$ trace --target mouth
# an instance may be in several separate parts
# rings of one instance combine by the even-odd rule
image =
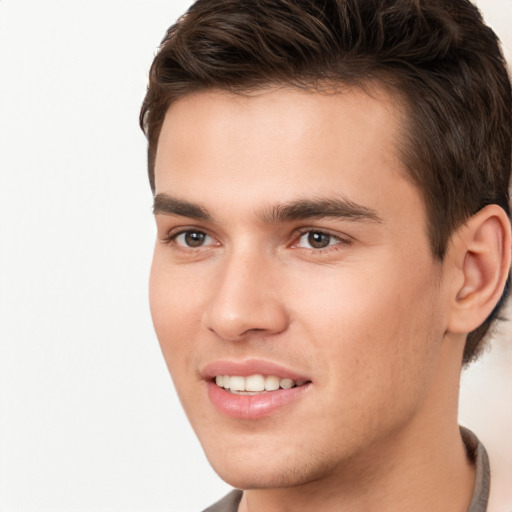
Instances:
[[[311,381],[304,380],[294,380],[290,378],[281,378],[275,375],[270,375],[254,374],[249,376],[223,375],[219,375],[215,376],[214,381],[217,386],[233,394],[244,395],[257,395],[275,391],[280,389],[287,390],[297,387],[303,386]]]
[[[213,406],[222,414],[234,418],[248,420],[255,420],[273,415],[300,403],[301,399],[312,386],[312,381],[306,377],[272,362],[257,360],[247,361],[217,361],[206,366],[201,373],[203,380],[206,384],[208,397]]]

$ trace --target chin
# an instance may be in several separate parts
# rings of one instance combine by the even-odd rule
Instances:
[[[282,468],[281,470],[263,470],[245,471],[238,468],[232,468],[225,470],[224,469],[218,470],[214,466],[214,469],[222,480],[235,488],[246,490],[255,489],[269,489],[288,488],[304,484],[314,479],[309,477],[297,469]]]
[[[305,484],[320,478],[332,471],[332,465],[329,460],[319,457],[315,457],[299,451],[292,454],[277,453],[273,456],[260,457],[255,452],[253,457],[239,457],[236,453],[232,453],[227,458],[225,454],[215,454],[218,456],[207,456],[213,468],[220,478],[233,487],[246,490],[253,489],[272,489],[292,487]]]

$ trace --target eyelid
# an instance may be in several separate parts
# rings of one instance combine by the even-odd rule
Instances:
[[[328,229],[315,227],[304,227],[296,230],[293,236],[293,240],[290,247],[293,248],[316,252],[317,253],[337,248],[336,246],[341,245],[349,245],[353,242],[352,238],[345,234],[340,233],[332,231]],[[330,236],[338,241],[338,243],[327,246],[323,248],[313,248],[299,247],[298,244],[301,238],[305,235],[312,232],[319,233]]]
[[[296,229],[292,235],[292,241],[288,246],[292,248],[318,253],[329,250],[334,249],[339,245],[348,245],[353,242],[352,238],[346,234],[337,232],[324,228],[308,226]],[[216,236],[203,227],[191,226],[181,226],[170,229],[160,238],[160,242],[168,245],[173,244],[177,247],[184,250],[191,251],[202,249],[209,247],[221,245]],[[324,234],[335,239],[337,243],[329,245],[323,248],[313,248],[299,247],[298,243],[303,236],[312,232]],[[183,244],[174,243],[180,235],[193,232],[203,233],[213,241],[198,247],[190,247]]]
[[[169,230],[160,240],[163,244],[173,244],[181,249],[188,250],[196,250],[207,247],[215,246],[220,244],[212,234],[206,229],[195,226],[180,226]],[[191,232],[202,233],[215,242],[213,243],[209,243],[201,246],[195,247],[189,247],[185,245],[176,243],[176,240],[179,236]]]

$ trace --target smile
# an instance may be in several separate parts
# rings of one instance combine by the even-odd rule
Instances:
[[[273,375],[269,375],[265,376],[260,374],[255,374],[245,377],[241,376],[219,375],[215,376],[215,381],[216,385],[229,391],[236,394],[256,394],[274,391],[281,389],[287,390],[295,387],[304,385],[307,382],[303,380],[294,380],[290,378],[283,378]]]
[[[235,361],[231,360],[222,360],[212,361],[199,371],[203,382],[206,386],[207,395],[214,408],[223,415],[238,419],[249,420],[256,420],[277,414],[301,403],[303,397],[311,391],[313,384],[312,380],[306,374],[267,360],[253,359]]]

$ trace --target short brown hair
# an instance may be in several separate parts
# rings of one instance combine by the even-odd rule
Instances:
[[[274,83],[319,90],[324,83],[363,87],[376,81],[400,99],[406,110],[403,141],[398,144],[402,159],[408,170],[410,178],[420,190],[426,206],[429,236],[434,257],[443,259],[451,233],[471,216],[488,204],[498,204],[510,215],[508,190],[511,170],[511,86],[497,36],[483,21],[478,9],[466,0],[199,0],[167,32],[150,70],[149,84],[140,115],[140,124],[148,138],[148,169],[151,186],[154,193],[154,165],[159,134],[169,105],[178,98],[196,91],[215,88],[242,94]],[[475,358],[483,338],[502,306],[510,287],[510,274],[503,295],[490,317],[468,336],[464,353],[464,363]]]

